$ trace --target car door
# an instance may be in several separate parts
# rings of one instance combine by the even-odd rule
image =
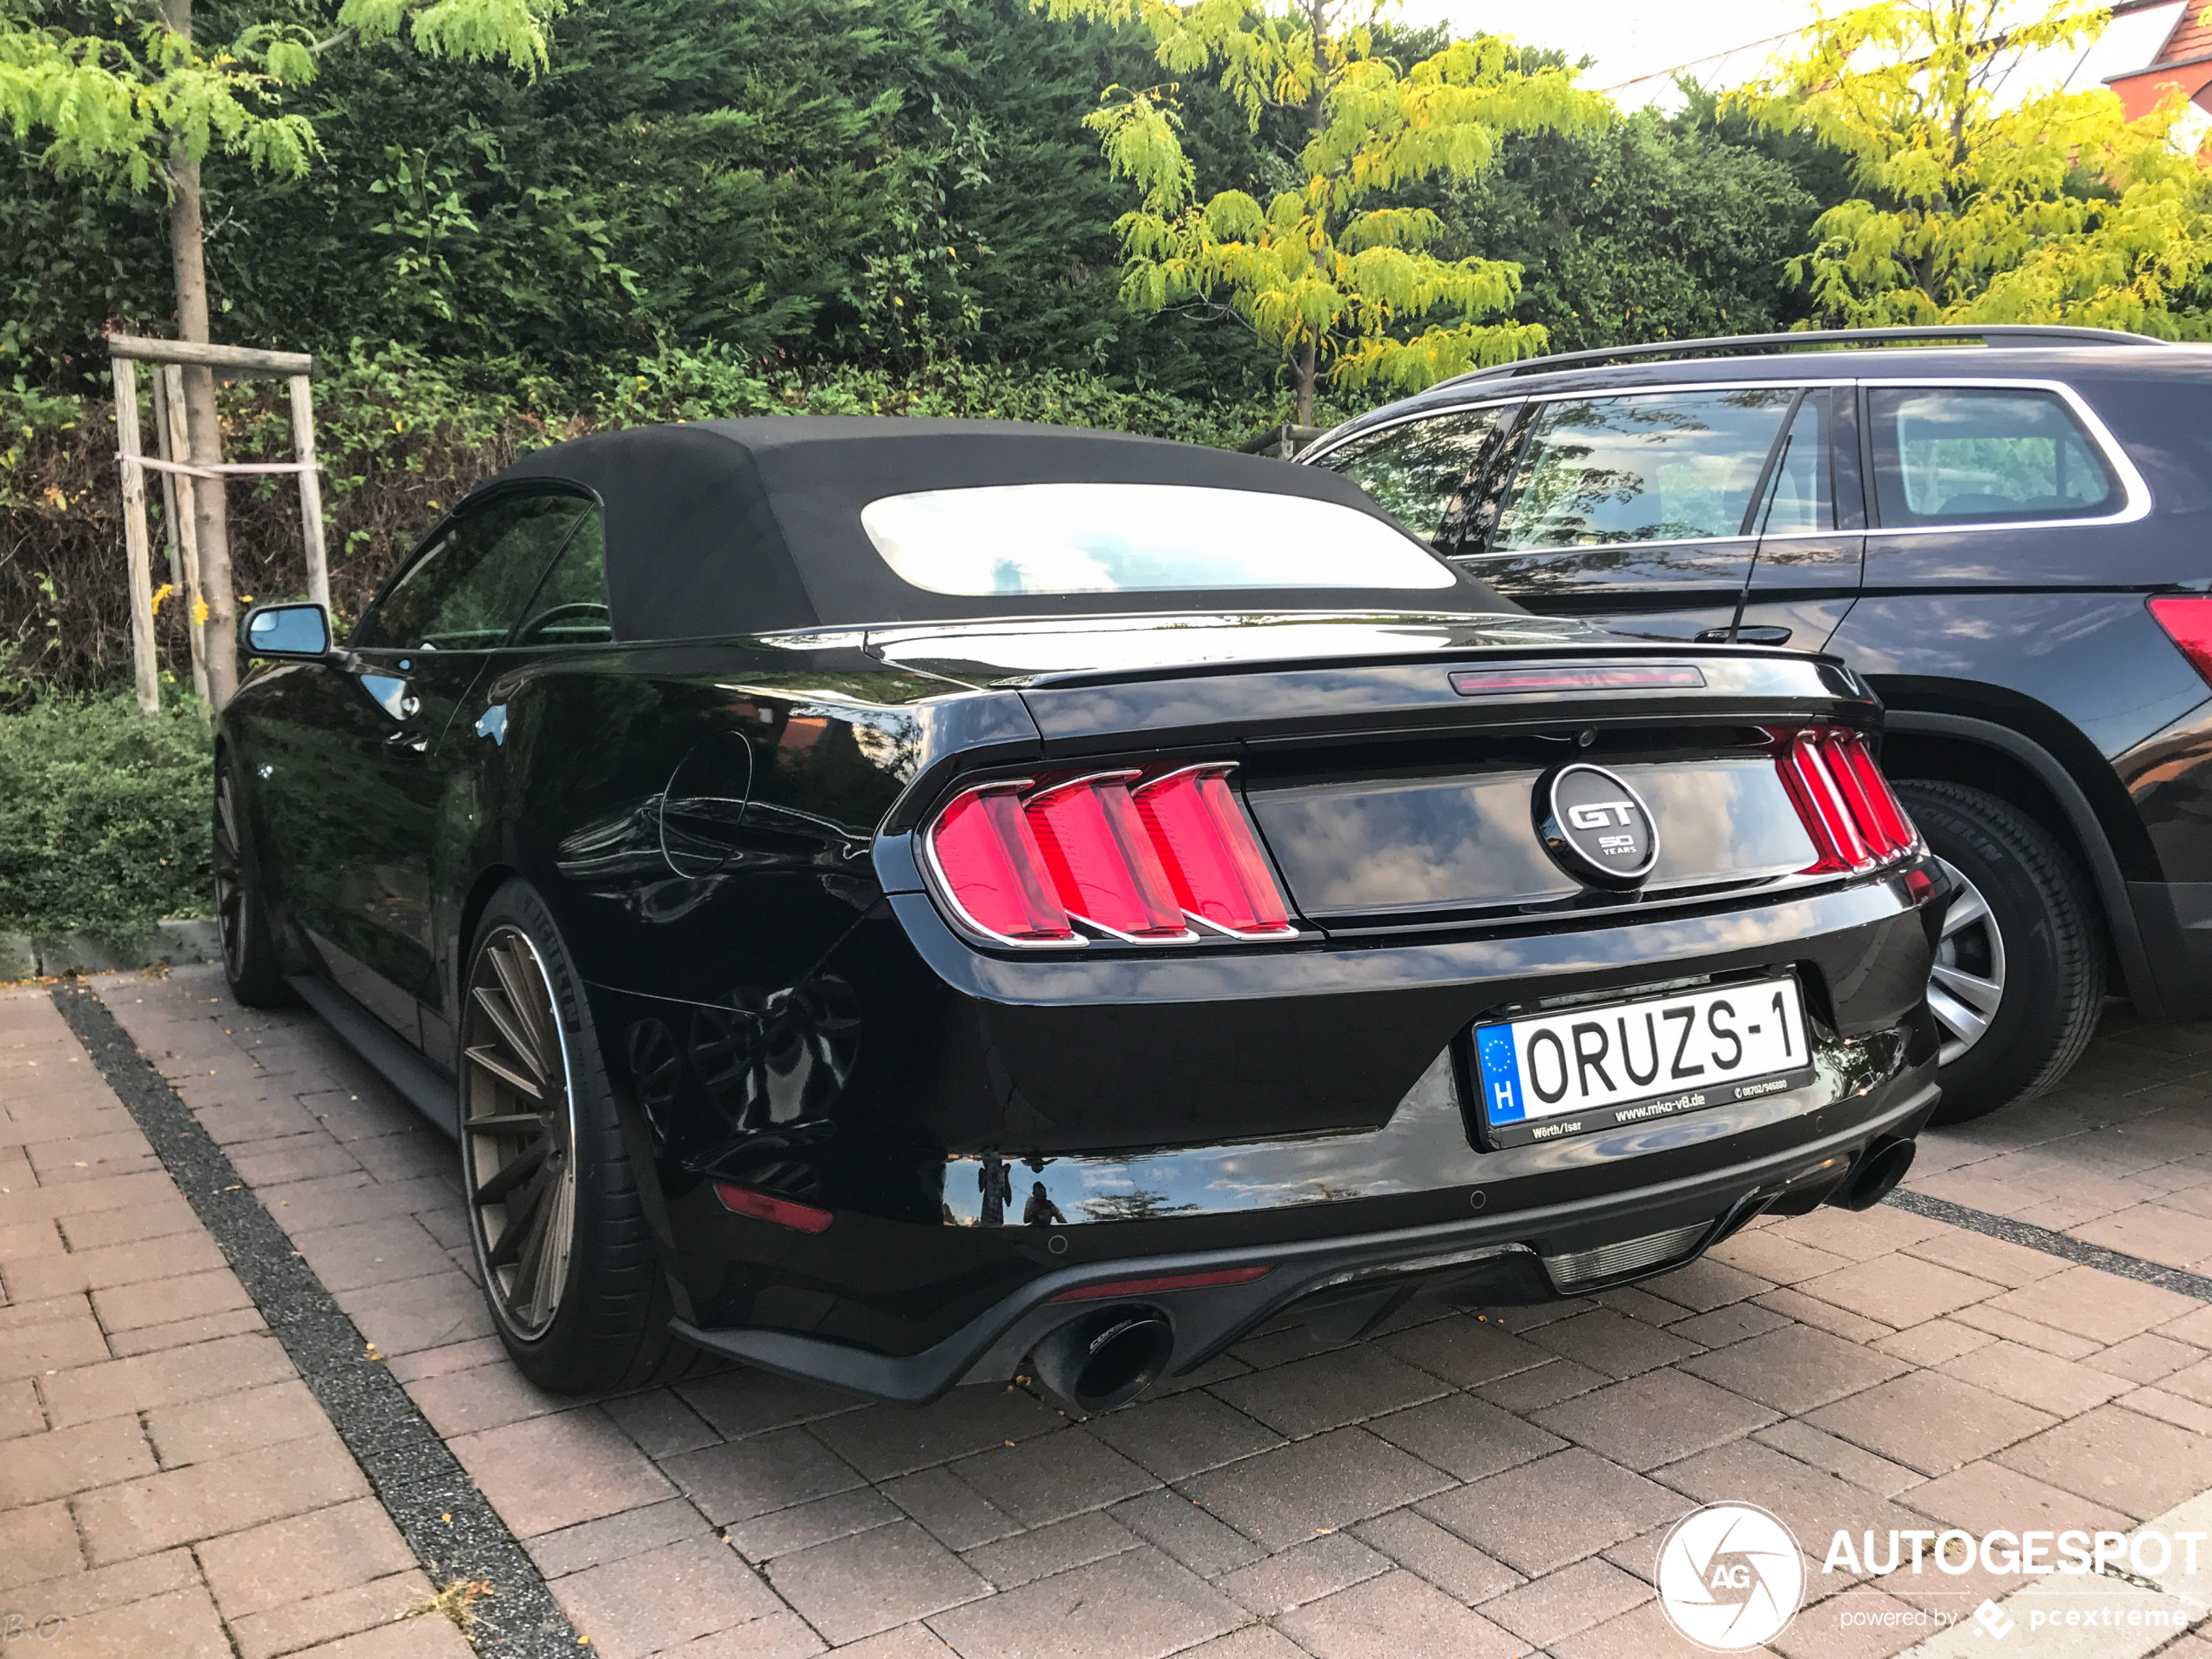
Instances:
[[[291,882],[298,918],[330,978],[413,1043],[425,1045],[421,1005],[440,1008],[433,935],[432,877],[438,830],[454,792],[465,792],[475,754],[453,718],[516,626],[560,550],[597,509],[589,499],[560,489],[529,488],[468,504],[446,523],[374,604],[356,631],[347,666],[329,671],[315,718],[326,758],[320,775],[294,782],[325,797],[305,810],[322,826],[316,856]]]
[[[1838,458],[1852,427],[1849,394],[1829,387],[1752,386],[1689,388],[1545,397],[1531,401],[1467,513],[1471,534],[1460,558],[1472,572],[1534,611],[1584,617],[1621,631],[1665,638],[1723,638],[1740,624],[1741,638],[1818,650],[1848,610],[1858,590],[1865,539],[1855,463],[1839,472]]]

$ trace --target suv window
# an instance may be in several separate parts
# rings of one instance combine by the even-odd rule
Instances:
[[[460,514],[363,620],[354,640],[356,646],[444,650],[489,650],[503,644],[550,564],[581,523],[598,516],[593,502],[571,494],[501,496],[481,509]]]
[[[1480,465],[1511,406],[1460,412],[1431,419],[1410,421],[1353,438],[1320,459],[1319,464],[1350,477],[1406,528],[1444,551],[1451,551],[1465,512],[1464,489]]]
[[[1979,523],[2106,515],[2119,510],[2123,497],[2118,481],[2065,401],[2056,393],[2034,388],[1875,387],[1868,394],[1878,510],[1885,527]]]
[[[1742,534],[1766,460],[1797,392],[1785,387],[1568,399],[1539,404],[1512,479],[1493,550],[1501,551],[1733,536]]]
[[[1754,515],[1749,528],[1755,534],[1782,535],[1826,532],[1835,529],[1834,496],[1828,419],[1829,396],[1824,389],[1809,391],[1791,421],[1784,448],[1778,452],[1759,512]]]
[[[512,643],[519,646],[602,644],[612,641],[604,565],[604,526],[600,512],[595,505],[583,517],[529,603]]]

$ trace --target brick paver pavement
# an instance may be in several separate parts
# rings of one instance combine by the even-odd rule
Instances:
[[[1891,1207],[1759,1224],[1686,1271],[1595,1300],[1479,1315],[1428,1309],[1357,1344],[1328,1345],[1287,1320],[1132,1407],[1077,1422],[1022,1389],[971,1387],[914,1413],[738,1368],[674,1387],[586,1404],[538,1394],[505,1364],[473,1285],[450,1149],[308,1015],[246,1014],[202,969],[98,982],[113,1011],[200,1117],[526,1547],[580,1631],[613,1659],[795,1654],[1168,1656],[1640,1656],[1690,1651],[1662,1625],[1649,1585],[1658,1536],[1695,1502],[1745,1499],[1789,1521],[1817,1561],[1832,1530],[2134,1526],[2212,1483],[2212,1306]],[[121,1653],[284,1655],[459,1651],[451,1624],[393,1619],[429,1588],[222,1265],[42,994],[0,993],[0,1607],[58,1611]],[[2062,1095],[1926,1143],[1925,1190],[2200,1271],[2211,1253],[2167,1215],[2212,1224],[2212,1028],[2139,1028],[2120,1018]],[[1776,1644],[1789,1659],[1892,1654],[1927,1633],[1907,1625],[1843,1627],[1839,1611],[1960,1614],[2019,1581],[1895,1572],[1878,1581],[1814,1573],[1811,1606]]]

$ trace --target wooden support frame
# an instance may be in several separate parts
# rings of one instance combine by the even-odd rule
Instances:
[[[145,472],[162,473],[172,580],[186,608],[195,691],[205,700],[208,694],[202,608],[203,595],[193,498],[198,481],[245,474],[292,472],[298,475],[309,597],[327,609],[329,589],[312,401],[313,355],[125,335],[108,337],[115,388],[118,463],[121,468],[135,682],[140,710],[150,716],[158,711],[158,676],[153,624],[150,532],[145,498]],[[184,416],[182,368],[205,367],[239,378],[281,378],[287,381],[294,459],[291,462],[223,465],[219,456],[192,455]],[[158,459],[144,453],[138,421],[137,364],[152,365]]]

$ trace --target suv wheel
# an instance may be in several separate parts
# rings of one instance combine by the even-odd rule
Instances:
[[[1955,784],[1907,779],[1896,786],[1932,851],[1961,886],[1946,917],[1929,988],[1930,1006],[1943,1038],[1938,1077],[1944,1095],[1932,1121],[1939,1124],[1966,1122],[2050,1089],[2076,1063],[2094,1034],[2105,988],[2105,948],[2100,922],[2077,863],[2055,837],[2010,804],[1982,791]]]

